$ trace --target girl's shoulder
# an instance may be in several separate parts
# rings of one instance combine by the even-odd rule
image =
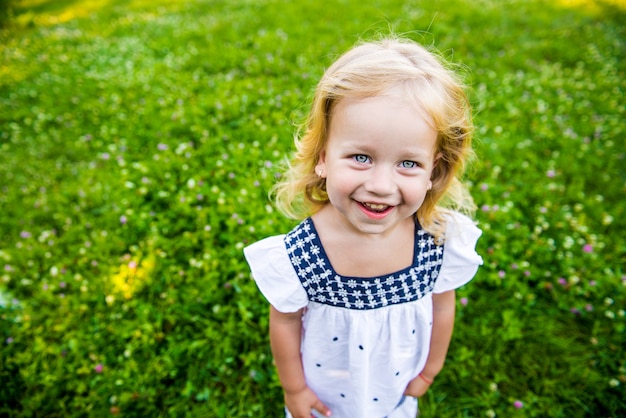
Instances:
[[[474,221],[470,218],[460,213],[451,211],[445,214],[446,224],[443,258],[441,270],[436,282],[434,290],[435,293],[440,293],[458,288],[470,281],[476,273],[479,266],[483,264],[482,258],[476,251],[476,244],[482,233]]]
[[[269,302],[280,312],[295,312],[308,304],[308,298],[293,267],[285,245],[285,234],[267,237],[242,249],[249,265],[253,278],[261,292]]]
[[[447,244],[448,241],[459,242],[467,242],[471,241],[474,245],[483,232],[477,227],[477,222],[462,213],[454,211],[446,211],[443,216],[446,222],[444,239]]]

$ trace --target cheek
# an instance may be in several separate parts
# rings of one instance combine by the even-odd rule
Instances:
[[[427,192],[427,181],[420,181],[419,186],[412,184],[410,188],[405,189],[405,199],[410,201],[410,203],[415,205],[419,207],[424,202]]]
[[[331,200],[335,199],[344,198],[351,195],[355,190],[358,186],[352,177],[344,174],[339,176],[335,175],[332,175],[326,178],[326,190]]]

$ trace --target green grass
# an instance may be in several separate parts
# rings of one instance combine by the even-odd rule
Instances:
[[[269,350],[267,331],[267,305],[252,282],[241,252],[243,245],[294,226],[272,209],[266,195],[278,172],[276,167],[291,152],[294,125],[303,119],[316,81],[334,58],[358,40],[394,31],[438,48],[454,62],[465,66],[475,111],[477,162],[469,173],[483,235],[478,247],[486,262],[473,282],[459,291],[458,320],[446,368],[420,403],[423,417],[616,417],[626,415],[626,241],[625,99],[626,85],[626,8],[621,1],[482,0],[289,2],[285,1],[63,1],[25,0],[0,4],[0,178],[0,416],[158,416],[279,417],[282,397]]]

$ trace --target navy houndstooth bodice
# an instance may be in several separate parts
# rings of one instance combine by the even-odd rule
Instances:
[[[413,264],[409,267],[392,274],[379,277],[369,278],[347,277],[339,275],[334,271],[326,255],[312,220],[307,218],[284,237],[284,241],[291,263],[308,295],[310,301],[333,306],[358,310],[376,309],[390,305],[416,301],[431,292],[441,269],[444,246],[435,244],[433,236],[424,230],[416,222],[416,228]]]

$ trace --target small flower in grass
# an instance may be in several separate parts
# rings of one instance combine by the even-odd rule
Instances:
[[[20,236],[23,239],[28,239],[32,237],[31,233],[27,231],[21,231]]]
[[[524,405],[522,401],[518,400],[516,400],[513,404],[516,409],[520,409],[523,408]]]
[[[122,225],[123,223],[123,225],[127,223],[127,221],[128,221],[126,216],[125,215],[121,215],[123,216],[120,216],[119,220]]]
[[[59,287],[62,288],[66,288],[67,285],[65,281],[64,283],[63,281],[59,283]]]
[[[570,312],[575,315],[579,315],[581,314],[580,310],[574,307],[570,309]]]
[[[482,204],[481,209],[483,212],[487,212],[490,211],[490,206],[488,205],[483,205]]]
[[[483,191],[487,191],[488,189],[488,184],[484,183],[482,183],[480,187],[480,190]]]
[[[160,151],[164,151],[168,150],[168,145],[163,143],[159,143],[157,146],[157,149]]]
[[[594,305],[588,304],[585,306],[585,310],[589,312],[593,311],[593,306]]]
[[[104,366],[100,363],[94,367],[94,371],[99,374],[103,372]]]
[[[593,252],[593,248],[591,244],[585,244],[583,247],[583,252],[588,253],[589,253]]]
[[[506,272],[504,270],[500,270],[498,273],[498,277],[500,278],[504,278],[506,276]]]
[[[464,306],[466,306],[468,303],[468,299],[466,297],[462,297],[460,300],[460,303]]]
[[[565,278],[561,277],[558,279],[558,283],[563,286],[566,286],[567,284],[567,280]]]
[[[546,176],[549,178],[554,178],[556,174],[555,170],[551,170],[553,169],[546,171]]]
[[[6,340],[6,344],[8,345],[12,343],[13,343],[14,339],[12,337],[8,337]]]

